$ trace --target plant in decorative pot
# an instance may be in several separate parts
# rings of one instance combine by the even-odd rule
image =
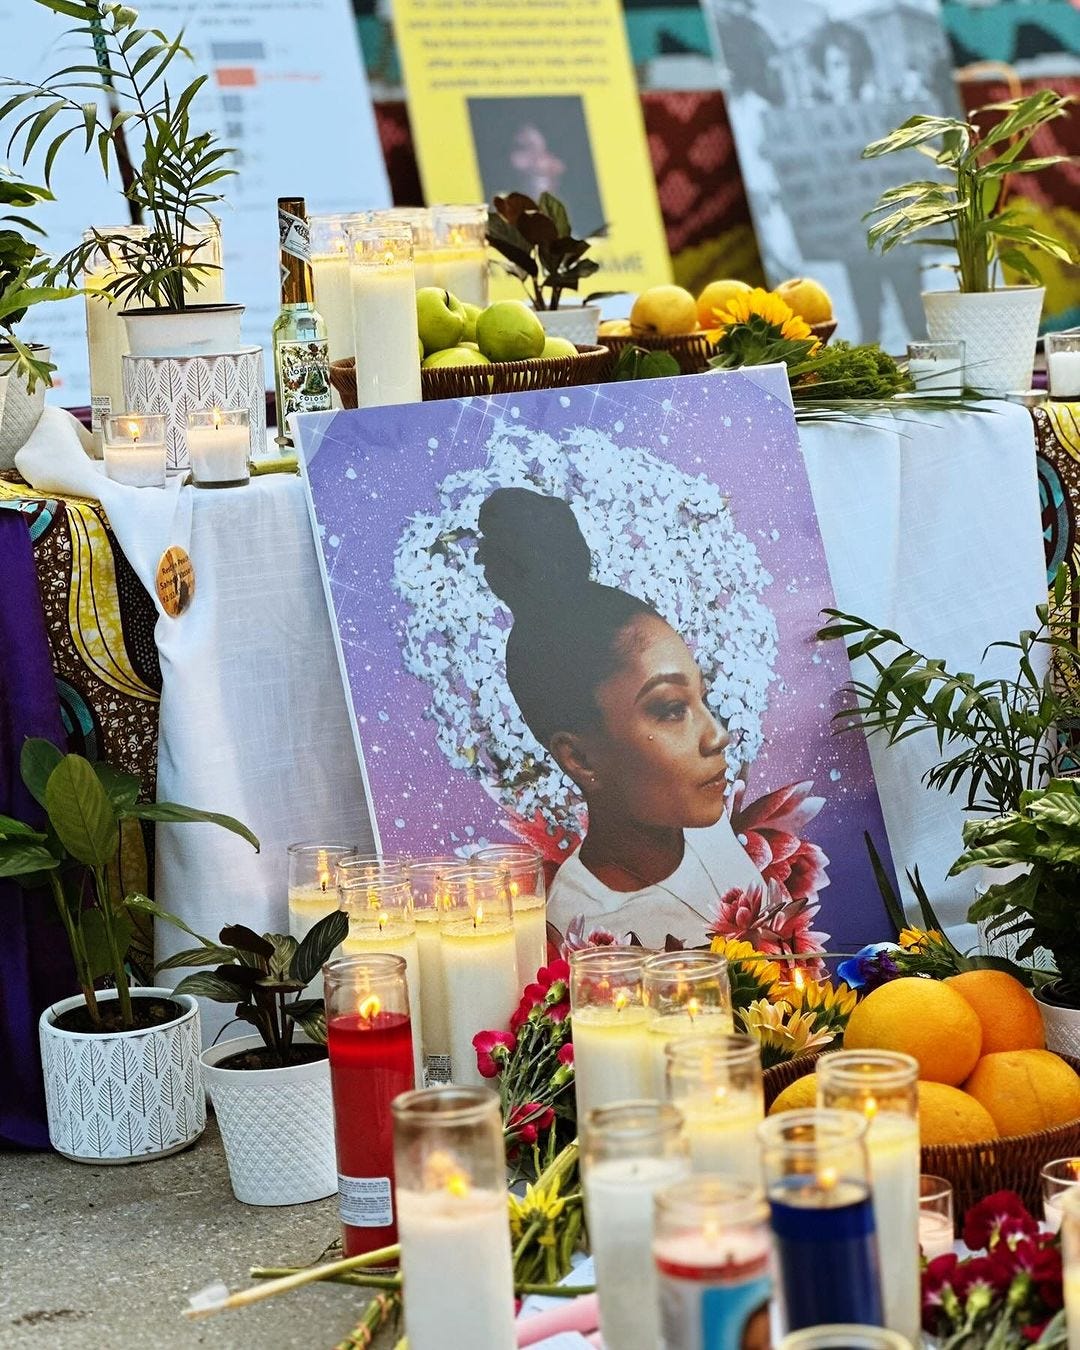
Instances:
[[[205,966],[214,968],[189,974],[176,987],[176,995],[197,995],[235,1005],[235,1017],[254,1026],[258,1034],[231,1039],[206,1050],[202,1056],[203,1075],[219,1123],[235,1198],[253,1205],[287,1205],[323,1198],[337,1191],[337,1171],[323,998],[304,998],[304,992],[349,931],[347,913],[338,909],[317,922],[299,944],[292,935],[258,934],[243,925],[226,925],[215,943],[178,924],[201,944],[174,954],[158,970]]]
[[[886,253],[898,244],[912,242],[955,251],[959,290],[927,291],[922,296],[931,340],[964,340],[967,383],[981,392],[998,394],[1028,388],[1045,292],[1030,252],[1040,252],[1066,262],[1073,261],[1070,251],[1061,241],[1033,227],[1007,194],[1009,176],[1015,173],[1036,173],[1062,161],[1066,156],[1020,157],[1038,131],[1069,112],[1071,98],[1046,90],[1027,97],[981,107],[967,119],[918,115],[863,150],[863,158],[874,158],[915,148],[933,162],[938,176],[905,183],[884,192],[869,214],[868,244]],[[1023,277],[1026,285],[1004,285],[1001,281],[1002,266]]]
[[[163,1156],[194,1143],[205,1125],[205,1104],[198,1064],[201,1039],[196,999],[162,988],[132,988],[125,960],[139,914],[159,912],[144,896],[118,894],[116,879],[124,821],[210,822],[231,830],[258,847],[256,836],[232,818],[171,803],[141,801],[138,778],[74,754],[64,754],[47,740],[27,739],[19,762],[23,781],[46,815],[43,828],[0,815],[0,875],[18,878],[28,886],[48,885],[67,936],[81,993],[46,1008],[39,1021],[50,1141],[65,1157],[86,1162],[128,1162]],[[104,976],[113,982],[109,991],[95,987]]]
[[[548,335],[583,345],[596,344],[601,308],[590,301],[603,297],[599,294],[587,296],[583,302],[569,306],[562,302],[565,291],[577,292],[582,281],[599,271],[599,264],[588,255],[592,240],[574,238],[566,206],[550,193],[542,193],[538,202],[520,192],[495,197],[488,215],[487,242],[502,258],[501,267],[520,280]]]

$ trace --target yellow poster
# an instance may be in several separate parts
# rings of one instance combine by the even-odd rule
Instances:
[[[574,235],[585,238],[606,223],[608,233],[592,249],[601,270],[581,286],[583,291],[636,291],[671,280],[671,267],[619,0],[394,0],[394,24],[407,90],[410,121],[427,202],[490,201],[495,194],[517,191],[535,199],[545,190],[566,202]],[[521,285],[508,276],[492,288],[497,296],[521,296]]]

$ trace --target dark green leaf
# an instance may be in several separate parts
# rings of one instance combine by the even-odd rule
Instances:
[[[20,758],[20,772],[24,783],[33,798],[41,805],[45,806],[45,789],[50,775],[63,758],[63,752],[49,741],[39,738],[27,738],[24,742]]]
[[[166,802],[136,803],[121,811],[124,816],[166,823],[210,823],[218,825],[247,840],[258,851],[260,846],[258,838],[244,825],[230,816]]]
[[[205,946],[183,949],[155,965],[155,971],[193,967],[216,966],[236,962],[238,958],[234,949],[212,944]]]
[[[285,1006],[285,1015],[296,1021],[312,1042],[325,1045],[327,1038],[323,999],[309,999],[300,1000]]]
[[[261,936],[245,925],[236,924],[223,927],[219,935],[222,945],[234,947],[243,952],[250,952],[269,962],[276,952],[273,944],[265,937]]]
[[[124,808],[135,803],[141,787],[140,780],[134,775],[116,769],[107,763],[95,760],[92,766],[108,796],[118,810],[122,812]]]
[[[226,1003],[243,1003],[247,997],[247,989],[238,982],[225,978],[213,972],[197,972],[185,977],[176,986],[174,992],[190,994],[208,998],[214,1001]]]
[[[270,975],[281,977],[288,977],[293,959],[299,946],[297,939],[291,935],[271,934],[271,940],[274,947],[274,954],[270,960]]]
[[[81,756],[70,754],[62,759],[49,776],[45,791],[45,804],[52,825],[65,849],[77,860],[94,867],[104,867],[113,859],[119,845],[119,821],[113,805],[89,762]]]
[[[342,910],[335,910],[317,922],[303,939],[293,959],[292,966],[292,975],[304,988],[308,985],[348,934],[348,915]]]
[[[35,872],[52,870],[60,866],[60,861],[43,844],[18,840],[0,842],[0,877],[26,876]]]

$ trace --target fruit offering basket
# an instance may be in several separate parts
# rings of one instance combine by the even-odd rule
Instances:
[[[609,349],[615,361],[626,348],[635,346],[648,350],[662,350],[670,353],[678,363],[682,374],[698,374],[707,371],[709,360],[714,353],[714,343],[706,332],[693,332],[687,334],[665,337],[638,337],[627,335],[601,335],[599,340]]]
[[[428,368],[421,371],[423,400],[431,400],[584,385],[604,381],[610,372],[611,354],[606,346],[577,346],[577,357],[551,357],[473,365],[457,365]],[[355,359],[349,358],[331,363],[330,378],[346,409],[357,408]]]

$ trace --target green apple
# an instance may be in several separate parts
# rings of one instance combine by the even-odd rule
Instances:
[[[579,354],[574,344],[567,339],[555,336],[547,336],[541,355],[545,358],[564,357],[575,357]]]
[[[463,340],[458,344],[459,347],[466,348],[479,352],[479,346],[475,341]]]
[[[470,342],[476,342],[476,327],[477,321],[482,311],[482,307],[468,302],[461,302],[466,316],[465,328],[463,334],[463,339]]]
[[[545,333],[536,313],[521,301],[505,300],[490,304],[477,319],[476,338],[481,352],[493,362],[528,359],[538,357],[544,349]]]
[[[465,314],[461,303],[446,290],[436,287],[425,287],[417,290],[416,297],[418,331],[420,339],[427,354],[455,346],[462,336],[465,325]]]
[[[419,359],[422,364],[425,357],[425,354],[423,341],[418,338],[418,346]]]
[[[485,356],[477,350],[470,347],[460,346],[455,346],[434,352],[423,361],[423,369],[433,369],[443,367],[458,366],[481,365],[491,364]]]

